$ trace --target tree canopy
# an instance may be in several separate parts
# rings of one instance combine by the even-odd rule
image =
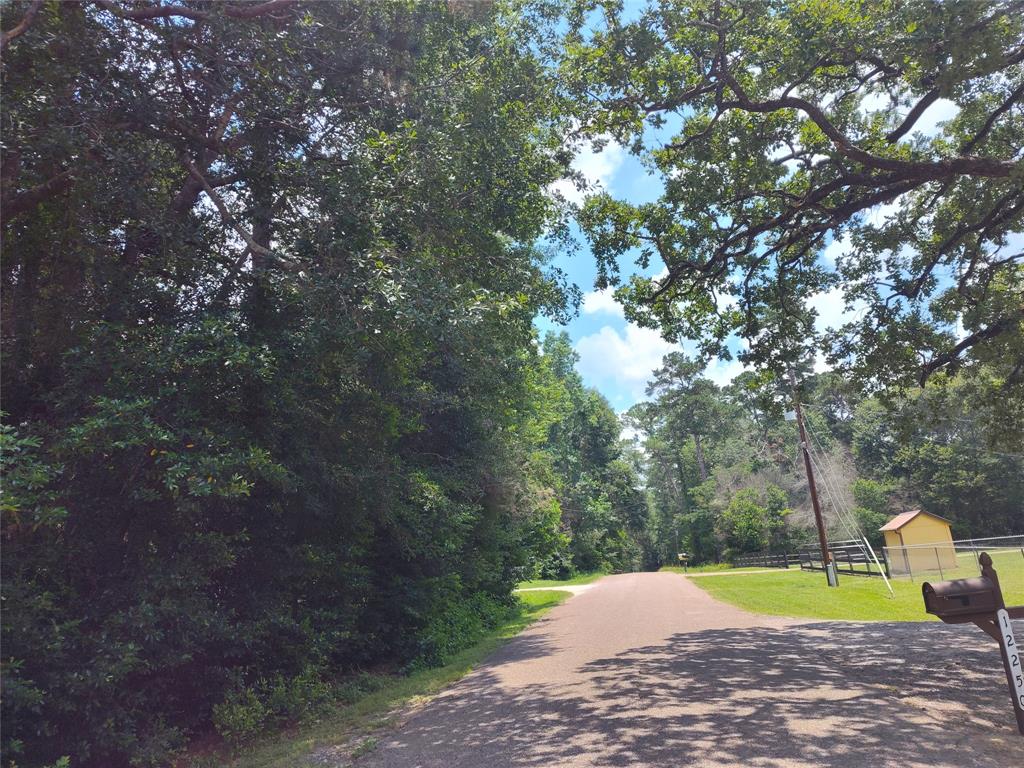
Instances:
[[[535,552],[564,536],[550,478],[530,462],[547,406],[533,321],[538,312],[563,317],[572,296],[535,244],[560,218],[545,188],[566,171],[554,83],[531,43],[543,20],[482,7],[413,2],[223,3],[32,2],[5,5],[3,67],[3,411],[4,762],[41,766],[69,756],[75,766],[160,765],[211,724],[231,738],[295,716],[326,682],[371,664],[432,665],[467,643],[511,605],[510,588],[536,571]]]
[[[659,258],[667,272],[653,279],[634,277],[616,292],[632,321],[661,329],[671,338],[697,338],[706,354],[729,358],[728,338],[737,333],[747,344],[740,357],[783,373],[821,340],[833,363],[844,366],[870,387],[912,386],[970,359],[1009,361],[1007,382],[1019,390],[1024,376],[1024,235],[1024,7],[1018,2],[940,2],[933,0],[804,3],[758,0],[683,2],[662,0],[627,20],[617,2],[576,2],[561,71],[580,101],[584,134],[598,141],[616,140],[631,148],[662,181],[663,191],[655,202],[634,205],[605,193],[589,197],[579,216],[601,268],[601,285],[618,282],[618,257],[635,252],[642,267]],[[850,309],[846,323],[823,340],[815,333],[809,299],[820,294]],[[946,120],[928,126],[935,107],[942,106]]]
[[[990,421],[991,371],[972,369],[947,380],[944,373],[906,399],[885,403],[860,391],[851,381],[833,372],[810,375],[800,393],[827,531],[831,540],[868,536],[879,548],[882,543],[877,529],[898,511],[920,507],[952,520],[954,538],[1012,535],[1021,528],[1024,493],[1024,452],[999,450],[1007,436],[1005,424]],[[695,365],[675,354],[668,356],[652,382],[653,399],[630,408],[625,419],[637,430],[643,450],[642,472],[651,509],[649,527],[651,546],[663,562],[673,562],[676,552],[687,551],[695,562],[717,561],[752,552],[792,552],[803,547],[815,548],[812,512],[796,430],[782,412],[794,393],[776,379],[747,372],[723,388],[700,376],[666,376],[666,372]],[[695,402],[714,416],[689,427],[684,420]]]

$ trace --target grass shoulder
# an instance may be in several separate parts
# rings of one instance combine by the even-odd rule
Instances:
[[[710,575],[691,580],[694,584],[705,590],[714,598],[751,612],[789,617],[860,621],[926,621],[938,619],[925,613],[921,593],[921,580],[910,581],[901,579],[890,581],[896,596],[890,597],[882,578],[840,575],[839,587],[827,588],[824,573],[781,569],[776,572],[752,573],[742,576]],[[1024,558],[1007,557],[998,565],[1005,598],[1010,605],[1024,602]],[[944,575],[947,579],[978,575],[975,569],[966,566],[953,573]],[[938,581],[941,577],[937,573],[925,580]]]
[[[517,589],[533,589],[549,587],[572,586],[589,584],[608,574],[603,571],[596,571],[578,575],[566,580],[551,580],[547,579],[533,580],[521,582],[517,585]]]
[[[687,566],[685,569],[681,566],[662,566],[658,571],[686,574],[740,573],[745,573],[761,571],[766,569],[759,567],[747,567],[735,568],[726,563],[717,563],[694,566]],[[786,569],[771,569],[782,571]]]
[[[495,650],[549,610],[570,597],[570,593],[562,591],[538,591],[519,594],[519,609],[478,642],[456,654],[443,666],[420,670],[408,675],[378,675],[365,693],[353,701],[337,707],[318,719],[266,737],[244,746],[232,755],[214,754],[193,758],[181,764],[183,768],[201,768],[226,765],[236,768],[292,768],[317,753],[330,753],[331,758],[346,756],[352,759],[375,750],[380,736],[398,723],[399,709],[427,700],[467,674]]]

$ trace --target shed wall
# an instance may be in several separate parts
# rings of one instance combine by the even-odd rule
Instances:
[[[890,568],[894,574],[904,574],[910,572],[924,572],[956,569],[958,563],[949,523],[925,514],[919,514],[897,531],[884,531],[885,542],[889,550]]]

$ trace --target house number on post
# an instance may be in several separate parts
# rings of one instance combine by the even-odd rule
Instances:
[[[1024,736],[1024,654],[1015,639],[1011,619],[1024,619],[1024,606],[1006,607],[990,554],[980,553],[981,577],[923,584],[922,591],[926,611],[951,624],[973,623],[998,642],[1004,669],[1012,698],[1014,713],[1019,732]]]
[[[1024,710],[1024,667],[1022,663],[1020,647],[1016,643],[1013,632],[1012,624],[1006,609],[999,609],[996,613],[1000,637],[1000,642],[1003,647],[1009,667],[1009,674],[1017,704],[1020,708]]]

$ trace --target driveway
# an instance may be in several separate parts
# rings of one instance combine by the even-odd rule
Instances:
[[[484,665],[418,710],[355,765],[382,768],[554,768],[565,766],[697,767],[750,766],[950,768],[1024,765],[1024,738],[1017,735],[996,644],[974,627],[937,624],[810,622],[753,615],[714,600],[687,579],[669,572],[608,576],[556,608],[494,654]]]

